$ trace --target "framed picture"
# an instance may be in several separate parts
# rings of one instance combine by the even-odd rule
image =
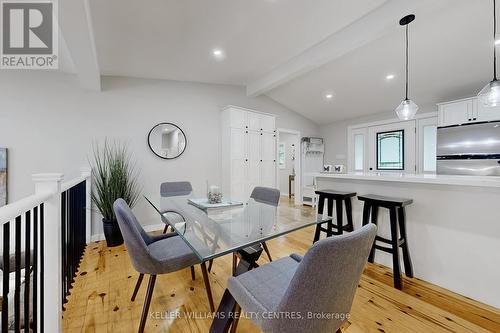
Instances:
[[[7,189],[8,170],[7,149],[8,148],[0,148],[0,207],[1,207],[7,204],[7,193],[8,187]]]

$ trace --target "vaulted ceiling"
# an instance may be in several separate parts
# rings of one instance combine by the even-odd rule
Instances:
[[[492,0],[253,0],[147,0],[78,0],[82,7],[61,4],[61,30],[64,38],[62,56],[63,70],[76,72],[85,88],[100,88],[94,76],[108,75],[241,85],[246,86],[250,97],[264,94],[320,124],[394,109],[404,96],[404,30],[398,24],[399,18],[413,12],[417,19],[410,25],[411,96],[419,105],[428,108],[438,102],[475,94],[492,77]],[[217,48],[225,53],[225,60],[216,60],[211,52]],[[385,79],[388,74],[394,75],[394,80]],[[334,98],[326,99],[325,94],[332,94]],[[80,29],[86,29],[86,34],[81,34]]]

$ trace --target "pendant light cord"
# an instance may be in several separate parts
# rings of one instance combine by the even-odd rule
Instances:
[[[497,69],[496,50],[496,43],[495,45],[496,37],[496,0],[493,0],[494,18],[494,30],[493,28],[494,36],[494,76],[494,81],[498,80],[497,79]]]
[[[408,100],[408,81],[409,71],[408,66],[409,51],[408,32],[408,25],[410,24],[407,24],[406,27],[406,72],[405,70],[406,76],[406,80],[405,95],[405,99]],[[497,0],[493,0],[495,1]]]

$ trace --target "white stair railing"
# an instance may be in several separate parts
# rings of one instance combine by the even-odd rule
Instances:
[[[70,217],[74,215],[68,213],[69,207],[62,198],[71,195],[72,190],[78,186],[78,200],[85,200],[77,206],[84,209],[84,218],[79,217],[78,222],[85,221],[85,237],[79,237],[89,243],[91,228],[90,193],[91,189],[90,170],[82,170],[81,176],[63,183],[63,175],[58,173],[33,175],[35,194],[0,208],[0,223],[2,227],[0,239],[3,259],[2,276],[1,332],[24,330],[28,324],[34,332],[62,332],[62,320],[63,285],[67,278],[65,272],[76,272],[76,266],[68,269],[67,265],[74,264],[77,260],[63,259],[64,246],[68,246],[63,240],[62,230],[75,230]],[[80,250],[83,244],[79,244]]]

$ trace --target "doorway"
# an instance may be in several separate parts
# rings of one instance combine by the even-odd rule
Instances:
[[[294,202],[295,206],[301,204],[300,182],[301,178],[300,153],[300,140],[301,136],[300,131],[289,129],[278,128],[277,133],[277,184],[282,196],[285,196]]]

